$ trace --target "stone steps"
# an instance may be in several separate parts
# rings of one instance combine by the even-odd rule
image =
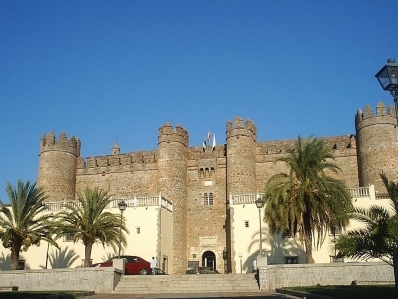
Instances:
[[[144,276],[136,275],[123,275],[116,288],[114,293],[135,294],[148,294],[171,293],[197,293],[220,292],[259,292],[259,286],[253,274],[202,274],[200,275],[148,275]]]

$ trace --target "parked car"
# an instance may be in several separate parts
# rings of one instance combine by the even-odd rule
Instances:
[[[161,269],[157,268],[155,268],[155,275],[168,275],[166,272]],[[151,273],[153,274],[152,271]]]
[[[186,274],[219,274],[219,273],[216,269],[209,267],[199,267],[195,268],[189,269],[186,271]],[[198,272],[200,273],[197,273]]]
[[[123,274],[130,275],[145,275],[151,273],[152,269],[151,271],[150,263],[144,259],[140,257],[136,256],[135,256],[124,255],[119,257],[124,259],[125,259],[125,273]],[[97,263],[94,264],[90,267],[113,267],[113,260],[114,258],[111,259],[105,262]]]

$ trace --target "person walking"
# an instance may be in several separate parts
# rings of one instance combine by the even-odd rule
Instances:
[[[157,262],[155,258],[153,256],[152,259],[150,263],[151,268],[152,270],[152,274],[155,275],[157,266]]]

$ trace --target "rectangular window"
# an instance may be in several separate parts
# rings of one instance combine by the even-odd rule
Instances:
[[[296,256],[288,256],[290,257],[285,256],[285,264],[297,264],[298,262],[298,257]]]
[[[338,227],[331,227],[329,230],[329,236],[337,236],[342,234],[342,227],[340,226],[336,226]]]
[[[246,220],[244,223],[246,228],[250,227],[249,226],[249,221]]]
[[[69,233],[65,235],[64,238],[64,242],[73,242],[73,234]]]
[[[140,234],[140,227],[136,227],[136,233],[139,234]]]

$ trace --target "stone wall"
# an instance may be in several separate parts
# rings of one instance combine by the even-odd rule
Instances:
[[[376,108],[376,113],[374,114],[370,106],[366,106],[363,112],[359,109],[357,113],[355,122],[358,154],[359,182],[359,186],[366,186],[370,184],[374,184],[376,190],[379,194],[386,193],[384,185],[378,173],[385,172],[390,179],[395,181],[398,177],[398,162],[397,158],[398,154],[397,123],[394,106],[392,105],[387,109],[383,103],[379,102]]]
[[[76,178],[76,172],[77,158],[80,154],[80,140],[73,136],[72,135],[68,141],[64,132],[61,133],[57,141],[54,134],[55,133],[51,132],[47,135],[43,135],[40,142],[39,165],[37,184],[39,187],[43,187],[49,201],[73,200],[75,198]]]
[[[72,136],[68,141],[62,132],[58,142],[52,132],[41,139],[40,150],[38,185],[45,187],[49,194],[49,200],[72,200],[76,191],[81,191],[88,186],[108,190],[113,199],[160,194],[168,200],[173,202],[173,230],[169,240],[173,245],[173,256],[168,258],[170,265],[169,273],[184,273],[189,262],[197,261],[201,263],[204,251],[215,253],[217,269],[223,268],[222,252],[225,246],[228,252],[227,262],[230,272],[236,272],[233,257],[237,255],[232,244],[239,241],[232,233],[228,197],[232,194],[262,193],[266,183],[271,176],[287,169],[283,162],[274,163],[277,159],[287,154],[287,149],[293,147],[297,138],[288,140],[257,141],[257,129],[254,122],[237,117],[233,122],[227,121],[225,140],[219,135],[219,144],[215,148],[189,147],[188,131],[178,124],[174,129],[171,124],[167,123],[159,128],[158,137],[158,148],[148,151],[121,153],[117,144],[112,147],[111,155],[93,156],[85,159],[80,156],[80,140]],[[326,137],[313,136],[324,140],[328,148],[332,150],[336,163],[342,170],[335,177],[344,180],[348,188],[374,184],[381,189],[382,185],[378,173],[384,170],[390,178],[398,178],[398,140],[396,132],[396,120],[394,107],[387,110],[383,103],[378,103],[375,116],[368,106],[363,113],[359,110],[356,117],[356,134]],[[203,205],[204,193],[213,193],[213,205]],[[164,253],[157,252],[158,257]]]
[[[214,151],[211,147],[205,149],[204,151],[202,147],[190,148],[188,152],[189,161],[188,159],[187,208],[187,227],[188,261],[190,265],[202,265],[202,257],[205,252],[213,252],[215,256],[215,266],[222,274],[224,271],[223,250],[227,243],[225,230],[226,214],[226,190],[225,192],[226,165],[224,155],[224,145],[215,147]],[[213,202],[212,206],[204,202],[204,198],[205,194],[208,196],[212,194]]]
[[[381,263],[342,263],[320,264],[307,264],[285,265],[270,265],[259,268],[259,282],[261,290],[274,290],[278,288],[300,286],[331,285],[350,285],[353,281],[362,282],[374,282],[381,281],[394,283],[394,275],[392,266],[379,262]]]
[[[173,235],[171,239],[173,246],[172,269],[171,273],[178,274],[184,274],[187,267],[187,200],[187,153],[189,136],[186,130],[179,124],[174,129],[170,123],[167,123],[159,129],[158,136],[157,174],[157,178],[159,191],[164,197],[173,202]]]
[[[18,286],[18,291],[48,291],[65,290],[88,291],[94,291],[97,293],[112,293],[121,277],[121,272],[112,268],[78,268],[74,269],[55,269],[49,270],[45,269],[37,270],[11,271],[0,271],[0,286]]]

